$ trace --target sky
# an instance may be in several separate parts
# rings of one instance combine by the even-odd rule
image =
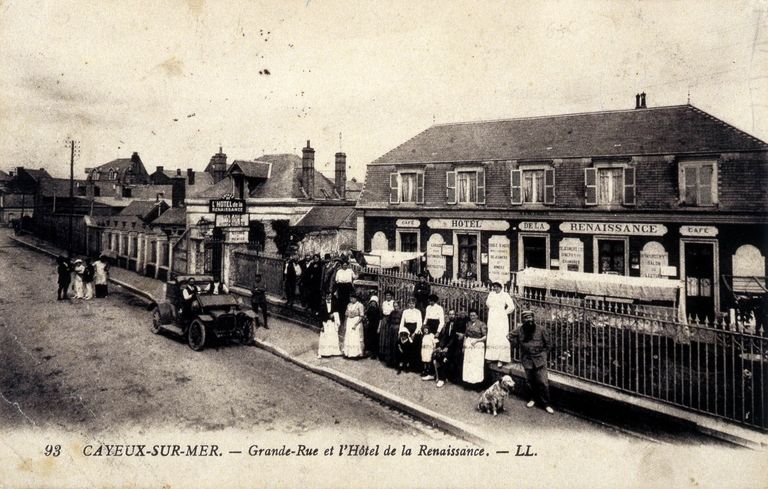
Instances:
[[[318,169],[331,175],[335,152],[345,151],[351,177],[364,178],[365,165],[433,124],[440,123],[634,108],[635,94],[645,90],[650,107],[690,103],[767,142],[768,138],[768,1],[572,1],[550,2],[371,1],[83,0],[0,0],[0,169],[46,167],[54,176],[68,176],[70,138],[80,142],[74,176],[83,178],[85,169],[138,152],[150,173],[157,166],[202,170],[221,145],[231,161],[275,153],[297,152],[311,139]]]

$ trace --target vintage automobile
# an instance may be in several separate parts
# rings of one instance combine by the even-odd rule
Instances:
[[[172,332],[186,338],[190,349],[200,352],[211,339],[227,339],[234,338],[244,344],[251,343],[258,320],[256,314],[249,308],[242,305],[241,301],[233,295],[226,293],[212,294],[213,277],[206,275],[181,275],[174,278],[166,283],[166,295],[165,300],[150,304],[152,316],[151,332],[157,334],[164,330]],[[185,311],[182,289],[192,277],[195,281],[195,285],[198,291]]]

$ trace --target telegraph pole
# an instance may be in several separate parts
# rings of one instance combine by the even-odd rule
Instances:
[[[73,225],[74,203],[74,161],[77,142],[74,140],[69,140],[70,152],[70,186],[69,190],[70,206],[70,210],[68,220],[68,242],[67,244],[68,258],[72,258],[72,245]]]

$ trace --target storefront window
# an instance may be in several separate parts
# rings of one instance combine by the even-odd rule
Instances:
[[[461,279],[472,280],[476,280],[478,277],[477,235],[470,235],[458,234],[458,266],[457,277]]]
[[[400,232],[400,251],[407,252],[418,252],[418,236],[416,232]]]
[[[598,259],[599,269],[599,273],[616,274],[622,275],[625,274],[625,242],[622,240],[598,240],[599,254]]]

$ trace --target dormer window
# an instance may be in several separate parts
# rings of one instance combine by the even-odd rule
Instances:
[[[555,198],[555,171],[548,165],[524,165],[523,167],[511,170],[511,188],[510,195],[512,204],[554,204]]]
[[[390,173],[390,203],[409,203],[424,204],[424,173],[421,171],[402,171]]]
[[[717,202],[717,166],[715,161],[687,161],[679,163],[679,178],[680,202],[686,205],[693,206],[714,206]]]
[[[446,172],[446,199],[449,204],[485,204],[485,173],[483,168],[467,168]]]
[[[636,204],[636,194],[635,170],[632,166],[617,164],[608,164],[584,169],[585,175],[585,205],[617,206],[622,205],[628,206]]]

